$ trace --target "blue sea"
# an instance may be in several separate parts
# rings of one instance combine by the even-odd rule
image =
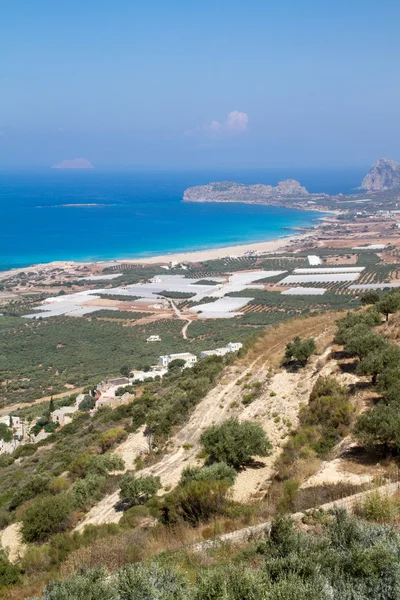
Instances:
[[[109,171],[105,170],[67,171],[45,169],[34,172],[0,172],[0,270],[57,260],[89,261],[141,257],[191,250],[206,249],[274,239],[291,233],[285,229],[314,225],[319,215],[314,212],[241,204],[202,204],[182,202],[183,192],[187,187],[225,180],[247,183],[262,183],[275,185],[280,179],[295,178],[311,192],[349,193],[361,182],[364,173],[363,169],[335,170],[237,170],[227,169],[177,172],[143,171]],[[98,206],[67,206],[93,204]]]

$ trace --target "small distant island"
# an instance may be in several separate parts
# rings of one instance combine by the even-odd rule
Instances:
[[[95,167],[87,159],[83,158],[77,158],[75,159],[67,159],[60,162],[52,166],[53,169],[92,169]]]

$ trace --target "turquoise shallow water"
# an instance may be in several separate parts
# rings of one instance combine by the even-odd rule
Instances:
[[[296,178],[311,191],[333,193],[350,191],[359,181],[359,173],[347,171],[341,174],[317,171],[300,173],[284,171],[229,171],[148,173],[93,171],[45,171],[30,173],[17,172],[0,174],[0,270],[55,260],[87,260],[141,257],[180,251],[211,248],[272,239],[290,234],[284,229],[314,225],[319,214],[313,212],[240,204],[194,204],[181,202],[184,190],[190,186],[226,179],[247,183],[267,183],[276,184],[278,180],[290,177]],[[64,206],[69,204],[95,204],[96,206]]]

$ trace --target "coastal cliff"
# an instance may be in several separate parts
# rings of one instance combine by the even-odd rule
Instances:
[[[394,189],[400,187],[400,164],[393,160],[382,158],[375,163],[363,180],[361,185],[361,189],[377,192]]]
[[[185,190],[183,200],[187,202],[237,202],[267,204],[272,204],[277,201],[288,200],[307,200],[313,196],[298,182],[294,180],[287,180],[279,182],[277,186],[273,186],[261,184],[249,185],[231,182],[216,182],[201,186],[191,187]]]

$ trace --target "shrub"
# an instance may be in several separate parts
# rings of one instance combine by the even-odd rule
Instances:
[[[60,476],[55,478],[49,483],[48,488],[49,491],[54,494],[58,494],[67,491],[70,485],[70,484],[67,478],[62,476]]]
[[[214,516],[224,514],[227,503],[226,495],[229,488],[229,484],[226,480],[220,481],[204,481],[190,481],[183,486],[179,486],[164,498],[164,502],[161,507],[161,514],[160,519],[162,523],[167,524],[175,523],[182,519],[195,527],[199,522],[207,521]]]
[[[15,449],[13,453],[13,458],[17,459],[22,457],[31,456],[36,453],[37,447],[35,444],[22,444]]]
[[[85,395],[83,399],[80,403],[79,406],[79,410],[82,411],[89,411],[94,408],[96,402],[96,398],[90,395]]]
[[[367,520],[382,523],[391,523],[395,521],[398,515],[400,507],[398,498],[390,497],[386,495],[381,495],[378,490],[376,490],[368,494],[362,502],[357,505],[354,510],[355,514]]]
[[[74,485],[71,494],[75,508],[81,509],[89,507],[95,503],[95,501],[99,499],[99,493],[98,495],[99,488],[104,478],[95,474],[89,474],[83,479],[79,479]]]
[[[10,563],[6,554],[4,550],[0,549],[0,590],[6,588],[19,582],[21,574],[20,569],[16,566]]]
[[[25,509],[22,519],[22,534],[24,541],[28,543],[44,541],[49,538],[52,534],[63,531],[68,527],[69,518],[72,512],[73,505],[73,501],[71,497],[65,494],[60,494],[56,496],[47,496],[41,497],[34,501]]]
[[[125,463],[123,459],[118,455],[110,453],[100,455],[94,455],[89,458],[85,467],[85,473],[105,477],[109,472],[114,471],[122,471],[125,467]]]
[[[4,440],[6,442],[10,442],[12,439],[12,429],[9,428],[6,424],[2,423],[0,423],[0,440]]]
[[[25,484],[20,487],[16,492],[12,498],[10,505],[10,511],[15,509],[26,501],[34,498],[40,494],[42,494],[46,492],[49,484],[50,478],[46,475],[37,474],[28,479]]]
[[[102,451],[105,452],[115,445],[119,443],[127,436],[127,432],[123,429],[118,427],[117,428],[113,428],[101,433],[99,437],[99,441]]]
[[[146,565],[141,564],[133,565],[128,565],[122,568],[118,573],[116,586],[120,599],[133,600],[190,600],[191,594],[188,578],[174,566],[161,566],[156,563]]]
[[[287,344],[283,361],[284,364],[287,364],[293,361],[296,363],[305,364],[312,354],[316,353],[316,344],[314,339],[312,338],[302,340],[298,335],[292,341]]]
[[[106,600],[119,600],[114,590],[114,582],[108,578],[106,572],[102,569],[96,569],[88,572],[84,570],[70,577],[64,581],[52,582],[44,589],[43,600]]]
[[[250,458],[254,455],[267,457],[272,447],[263,430],[258,424],[247,421],[239,422],[236,418],[232,418],[219,425],[215,425],[208,428],[201,435],[200,440],[208,457],[210,462],[223,462],[237,469],[249,462]]]
[[[201,468],[199,467],[187,467],[182,471],[179,485],[182,486],[191,481],[225,481],[230,485],[234,484],[237,474],[236,470],[225,463],[215,463],[212,465]]]
[[[161,482],[159,477],[150,476],[142,477],[136,477],[131,474],[126,474],[121,481],[120,490],[120,499],[133,505],[143,504],[159,490],[161,486]]]

